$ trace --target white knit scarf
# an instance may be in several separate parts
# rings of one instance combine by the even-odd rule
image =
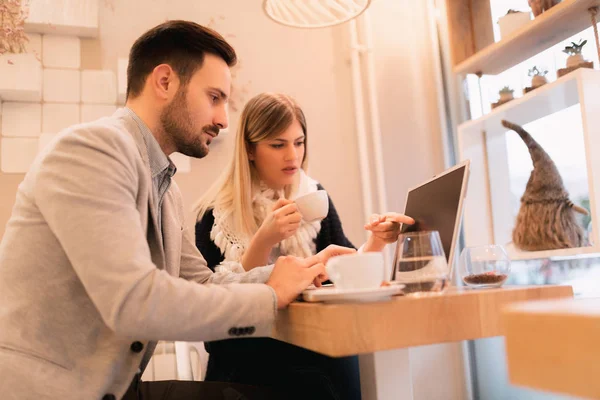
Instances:
[[[215,219],[210,236],[226,259],[217,267],[215,271],[245,272],[240,263],[242,257],[249,245],[251,238],[239,232],[235,233],[233,219],[237,213],[226,213],[218,207],[214,207],[213,214]],[[278,255],[291,255],[301,257],[307,257],[316,254],[316,245],[314,241],[321,229],[321,221],[307,222],[302,220],[300,225],[295,234],[274,246],[271,252],[269,262],[273,263]],[[260,224],[264,221],[279,198],[283,197],[283,191],[276,191],[267,187],[263,182],[253,189],[254,194],[252,204],[255,216]],[[297,188],[290,195],[291,200],[309,193],[317,191],[317,182],[307,175],[300,168]]]

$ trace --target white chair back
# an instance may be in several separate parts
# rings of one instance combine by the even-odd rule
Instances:
[[[142,380],[147,381],[170,380],[192,380],[199,381],[203,380],[206,374],[206,369],[208,361],[208,353],[205,351],[203,342],[159,342],[155,350],[154,354],[142,376]]]

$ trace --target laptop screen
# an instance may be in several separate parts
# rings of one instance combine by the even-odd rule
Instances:
[[[463,180],[467,179],[468,162],[452,169],[409,191],[405,208],[405,214],[415,219],[415,225],[403,225],[402,232],[431,231],[438,230],[448,264],[450,265],[453,247],[458,236],[458,229],[456,229],[462,215]],[[396,277],[394,268],[392,280]],[[397,261],[394,260],[394,267]]]

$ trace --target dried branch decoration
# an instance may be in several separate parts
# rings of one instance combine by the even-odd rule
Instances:
[[[28,40],[24,30],[24,22],[28,15],[28,0],[2,0],[0,3],[0,55],[7,53],[20,53],[25,52],[25,46]]]

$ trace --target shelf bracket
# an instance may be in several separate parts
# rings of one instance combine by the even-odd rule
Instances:
[[[491,243],[496,243],[495,238],[494,222],[493,213],[493,206],[491,186],[491,181],[489,161],[489,151],[488,146],[487,133],[485,130],[481,130],[483,149],[483,161],[486,179],[486,191],[488,195],[489,202],[487,205],[489,211],[490,221],[490,225]]]

